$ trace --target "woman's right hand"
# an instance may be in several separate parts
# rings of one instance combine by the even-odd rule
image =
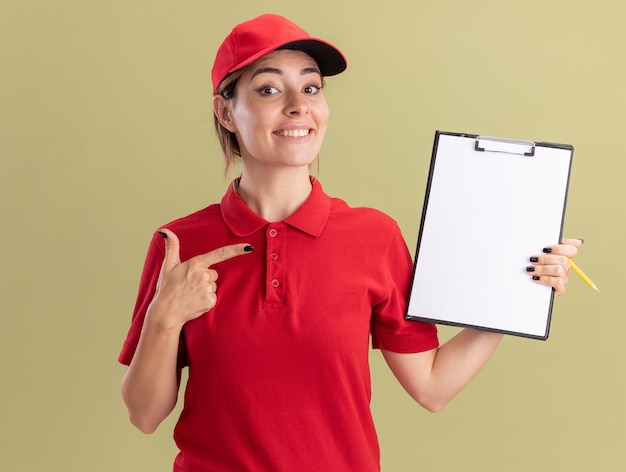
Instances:
[[[149,315],[153,322],[157,321],[162,328],[180,328],[187,322],[200,316],[213,308],[217,301],[217,286],[218,272],[210,267],[225,260],[251,252],[252,246],[244,243],[221,247],[213,251],[193,257],[182,263],[180,259],[180,243],[178,237],[171,231],[167,229],[162,229],[158,232],[165,240],[165,255],[157,284],[155,295],[148,309]]]

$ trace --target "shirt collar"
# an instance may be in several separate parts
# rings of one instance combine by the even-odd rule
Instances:
[[[330,214],[331,198],[325,194],[320,183],[316,178],[311,176],[312,190],[309,196],[302,206],[282,222],[310,235],[316,237],[320,235]],[[236,191],[237,179],[230,184],[221,202],[221,210],[224,221],[233,233],[242,237],[248,236],[266,226],[270,223],[250,210]]]

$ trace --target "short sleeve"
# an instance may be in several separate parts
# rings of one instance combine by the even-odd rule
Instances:
[[[374,307],[372,326],[372,348],[401,353],[410,353],[421,352],[437,348],[439,344],[436,326],[433,324],[406,320],[404,316],[406,312],[413,265],[409,251],[398,227],[396,224],[380,266],[383,279],[387,288],[387,297]]]
[[[130,327],[118,358],[119,362],[125,365],[130,365],[138,344],[143,326],[146,312],[156,292],[156,288],[164,257],[165,250],[163,238],[155,232],[150,243],[145,260],[139,285],[137,298],[133,312]],[[183,336],[179,344],[179,367],[186,365],[186,360]]]

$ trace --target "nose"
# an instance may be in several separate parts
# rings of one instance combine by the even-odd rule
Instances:
[[[297,116],[308,113],[308,104],[305,96],[301,93],[297,91],[292,91],[287,96],[287,100],[285,106],[285,113],[290,116]]]

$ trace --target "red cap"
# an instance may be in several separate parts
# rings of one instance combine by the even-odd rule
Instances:
[[[282,16],[271,14],[266,14],[236,25],[218,49],[212,72],[213,94],[221,82],[227,75],[252,63],[277,49],[286,49],[301,50],[315,59],[323,76],[331,76],[343,72],[347,66],[346,59],[338,49],[326,41],[311,37],[306,31]]]

